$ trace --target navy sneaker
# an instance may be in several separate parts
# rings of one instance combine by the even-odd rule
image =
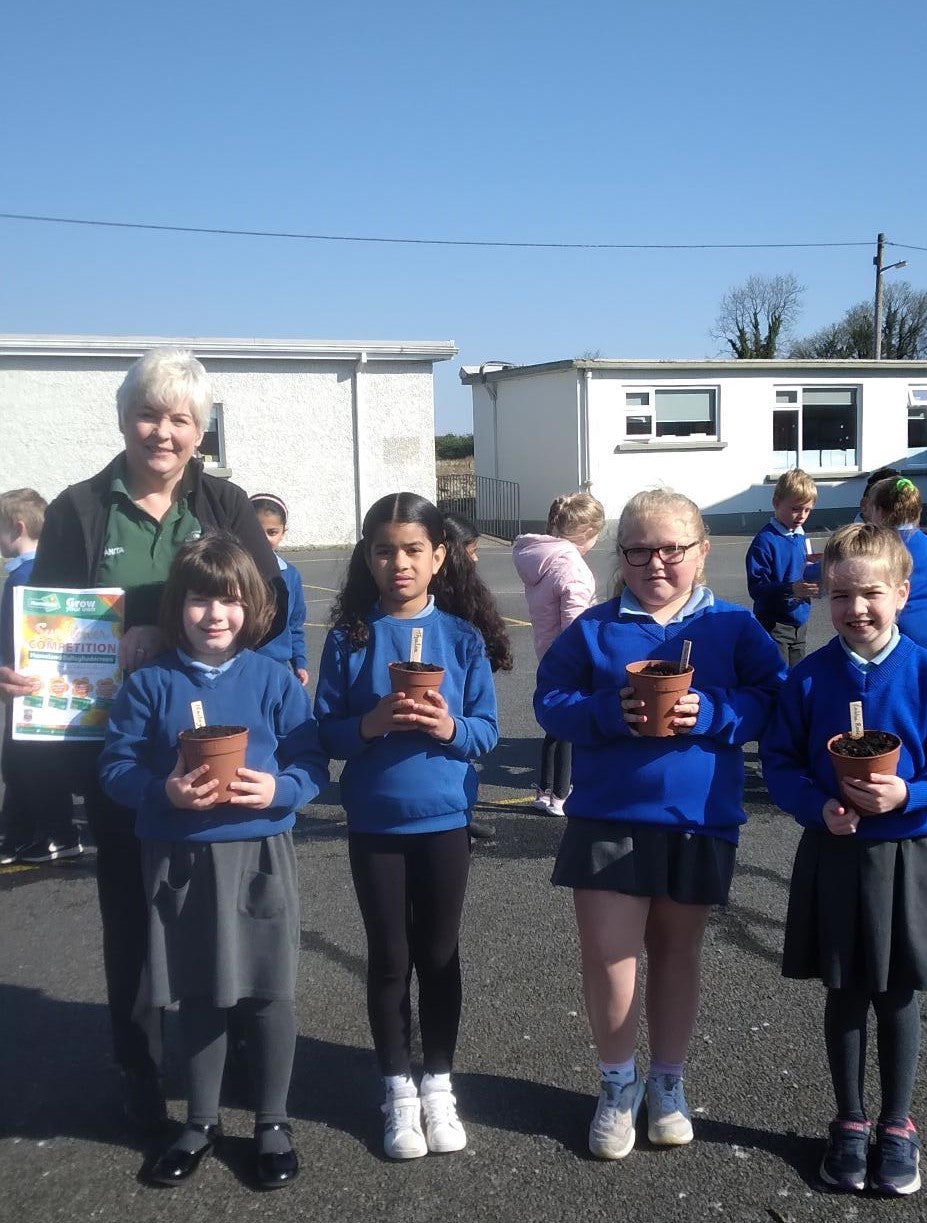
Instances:
[[[18,853],[18,860],[23,863],[34,864],[41,864],[76,857],[82,855],[83,849],[79,839],[75,838],[66,842],[60,842],[50,838],[39,839],[21,848]]]
[[[869,1122],[848,1121],[836,1119],[829,1126],[826,1150],[819,1169],[819,1175],[822,1182],[831,1189],[849,1192],[853,1191],[860,1192],[865,1189],[867,1176],[867,1159],[869,1150],[871,1127]]]
[[[879,1122],[876,1132],[876,1140],[869,1172],[869,1186],[873,1192],[890,1196],[906,1196],[917,1192],[921,1185],[919,1170],[920,1142],[913,1123],[909,1117],[904,1126]]]

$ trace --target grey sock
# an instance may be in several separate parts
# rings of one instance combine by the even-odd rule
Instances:
[[[201,1128],[188,1124],[171,1146],[176,1149],[193,1154],[205,1147],[207,1143],[207,1137]]]
[[[293,1148],[286,1123],[276,1123],[278,1124],[258,1125],[255,1129],[255,1139],[259,1155],[274,1154],[284,1154]]]

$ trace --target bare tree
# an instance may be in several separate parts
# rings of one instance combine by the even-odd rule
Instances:
[[[891,281],[884,286],[882,333],[882,356],[886,359],[915,359],[927,356],[927,291],[916,290],[906,281]],[[824,327],[792,345],[789,355],[796,358],[872,359],[873,355],[872,333],[873,319],[871,302],[863,301],[849,308],[839,322]]]
[[[732,288],[722,297],[712,335],[728,344],[736,358],[771,358],[776,356],[778,345],[788,334],[801,309],[800,299],[805,290],[794,275],[790,273],[769,277],[754,274],[743,284]]]

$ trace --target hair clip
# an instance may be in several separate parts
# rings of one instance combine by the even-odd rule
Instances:
[[[905,488],[915,488],[914,484],[910,479],[904,478],[899,478],[895,483],[896,491],[900,491]]]

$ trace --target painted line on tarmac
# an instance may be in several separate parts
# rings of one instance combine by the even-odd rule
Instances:
[[[530,627],[530,622],[509,617],[503,617],[503,621],[507,624],[518,627]]]
[[[339,593],[336,589],[312,584],[302,583],[303,590],[315,590],[330,593]]]

